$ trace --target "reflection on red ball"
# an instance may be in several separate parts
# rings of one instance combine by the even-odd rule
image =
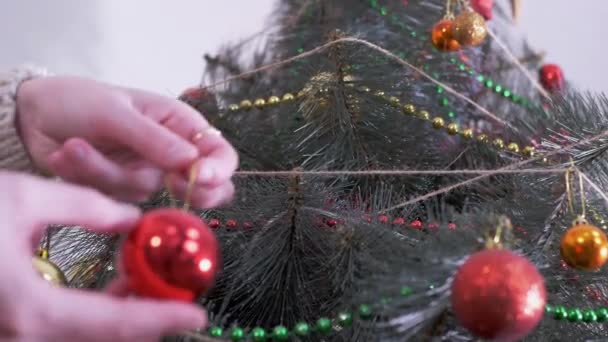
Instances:
[[[209,290],[213,285],[216,273],[219,267],[219,259],[218,244],[212,232],[200,218],[180,209],[157,209],[144,214],[137,226],[129,235],[122,248],[121,255],[130,288],[137,295],[162,299],[190,301]]]
[[[453,311],[459,322],[473,334],[478,337],[495,340],[506,341],[518,341],[530,333],[536,326],[544,314],[546,299],[546,292],[543,279],[533,264],[525,258],[507,250],[486,250],[474,254],[460,267],[453,282],[451,298]]]
[[[540,81],[543,86],[547,91],[552,92],[556,92],[561,91],[564,87],[564,75],[562,69],[558,65],[554,64],[545,64],[540,68],[539,75]]]

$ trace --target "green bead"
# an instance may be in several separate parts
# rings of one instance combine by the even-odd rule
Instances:
[[[553,313],[554,309],[551,305],[546,305],[545,308],[545,313]]]
[[[583,321],[586,322],[594,322],[597,320],[597,316],[595,312],[592,310],[586,310],[583,314]]]
[[[332,328],[332,324],[330,319],[326,318],[319,318],[316,324],[316,329],[321,333],[325,334],[330,332]]]
[[[418,34],[414,31],[411,31],[410,33],[411,37],[415,38],[417,35]]]
[[[400,290],[400,294],[403,296],[408,296],[413,293],[413,291],[410,287],[406,286],[402,286]]]
[[[299,322],[301,323],[297,323],[294,329],[295,334],[299,336],[307,336],[310,332],[310,327],[307,323],[303,322]]]
[[[209,334],[213,337],[220,337],[223,335],[223,331],[221,327],[220,327],[214,326],[216,327],[211,327],[209,330]]]
[[[528,100],[524,98],[522,98],[520,102],[522,106],[527,106],[528,104]]]
[[[444,88],[442,86],[438,86],[437,89],[437,93],[438,93],[440,94],[444,92]]]
[[[432,290],[436,287],[435,286],[434,284],[430,284],[428,288],[431,290]]]
[[[273,338],[278,341],[287,341],[289,338],[289,332],[287,328],[283,326],[276,326],[273,331]]]
[[[466,65],[462,63],[458,65],[458,66],[461,71],[465,71],[466,69]]]
[[[439,73],[435,72],[432,74],[433,78],[437,79],[441,77],[440,76]]]
[[[302,53],[304,52],[304,48],[299,48],[298,47],[297,52],[301,54]]]
[[[353,322],[353,318],[351,313],[347,312],[341,312],[339,313],[338,314],[337,321],[339,325],[343,327],[347,327],[351,325]]]
[[[606,321],[608,318],[608,309],[604,308],[601,308],[596,310],[597,321],[600,322]]]
[[[451,59],[450,57],[450,62],[454,64],[457,62],[456,58],[452,57]]]
[[[262,342],[266,341],[266,333],[264,329],[260,327],[255,327],[251,332],[252,340],[255,342]]]
[[[244,333],[243,329],[238,327],[236,327],[232,329],[230,334],[231,340],[237,342],[237,341],[241,341],[244,337],[245,334]]]
[[[469,75],[474,75],[474,73],[475,73],[473,69],[469,69],[468,72]]]
[[[362,319],[367,319],[371,318],[372,314],[372,310],[370,306],[366,304],[361,304],[358,309],[359,315]]]
[[[387,13],[387,9],[384,7],[383,6],[380,10],[381,15],[386,15]]]
[[[452,111],[451,110],[448,114],[448,117],[453,118],[455,117],[455,113]]]
[[[484,82],[485,78],[484,75],[479,74],[476,78],[478,80],[476,81],[483,82]]]
[[[503,89],[501,85],[496,85],[494,88],[495,92],[497,93],[501,93]]]
[[[489,88],[493,87],[494,84],[492,80],[488,79],[485,82],[485,86]]]
[[[566,310],[563,306],[556,306],[554,309],[554,319],[559,320],[567,318],[568,314]]]
[[[578,309],[575,308],[573,309],[568,310],[568,320],[571,322],[578,322],[582,320],[583,318],[582,312]]]
[[[504,97],[509,98],[511,96],[511,92],[507,89],[504,89],[503,94]]]
[[[382,305],[386,305],[390,303],[391,301],[391,299],[384,297],[383,299],[382,297],[380,302]]]
[[[379,7],[378,6],[378,1],[376,0],[370,0],[370,7],[375,8]]]
[[[440,102],[440,105],[444,106],[444,107],[449,105],[449,101],[448,98],[444,97],[442,98],[441,98],[439,102]]]
[[[511,98],[514,103],[518,103],[520,101],[520,97],[519,95],[515,95],[515,93]]]

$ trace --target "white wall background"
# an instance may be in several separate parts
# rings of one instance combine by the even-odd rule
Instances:
[[[174,96],[185,88],[198,82],[203,68],[202,55],[207,52],[213,53],[222,45],[250,35],[261,30],[275,0],[86,0],[0,0],[0,40],[2,47],[0,55],[0,69],[27,61],[44,65],[56,72],[83,75],[125,85],[145,88]],[[608,92],[608,69],[606,65],[608,26],[604,22],[608,14],[608,0],[567,1],[545,0],[524,0],[520,25],[536,48],[547,52],[548,61],[559,63],[571,81],[584,88]]]

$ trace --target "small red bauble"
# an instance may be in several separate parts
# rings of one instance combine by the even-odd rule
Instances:
[[[218,244],[216,238],[207,226],[200,218],[180,209],[165,208],[151,211],[145,213],[136,227],[129,235],[122,247],[121,255],[130,290],[141,296],[173,300],[192,301],[198,296],[208,291],[213,285],[216,273],[219,267],[219,257]]]
[[[379,215],[378,218],[379,222],[382,223],[387,223],[389,219],[388,216],[383,214],[384,215]]]
[[[461,324],[477,337],[488,339],[504,341],[518,341],[530,333],[540,321],[544,314],[546,299],[546,293],[544,281],[534,265],[525,258],[507,250],[484,250],[469,257],[456,273],[452,287],[451,301],[454,314]]]
[[[431,34],[432,44],[438,49],[442,51],[449,51],[447,52],[455,51],[460,49],[460,43],[454,38],[453,31],[454,23],[452,20],[444,19],[435,24],[432,30]]]
[[[471,0],[470,4],[475,11],[484,17],[485,20],[490,20],[492,17],[492,12],[493,4],[494,0]]]
[[[226,222],[226,227],[232,229],[237,227],[238,226],[238,222],[234,219],[228,219]]]
[[[411,222],[410,226],[413,228],[417,229],[421,229],[423,228],[423,224],[421,220],[415,220]]]
[[[564,75],[562,69],[558,65],[554,64],[544,64],[539,71],[539,75],[540,81],[543,87],[548,91],[552,92],[556,92],[561,91],[564,87]]]
[[[209,226],[214,229],[219,228],[221,224],[221,222],[217,219],[211,219],[209,222]]]

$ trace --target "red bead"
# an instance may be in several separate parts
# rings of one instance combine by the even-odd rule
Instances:
[[[405,219],[401,217],[398,217],[394,219],[393,222],[394,225],[404,225],[405,223]]]
[[[221,223],[218,219],[211,219],[209,222],[209,226],[214,229],[219,228]]]
[[[154,298],[187,301],[191,301],[211,288],[214,282],[215,275],[219,267],[219,257],[218,244],[213,234],[206,224],[198,217],[179,209],[157,209],[144,214],[137,226],[129,235],[122,247],[121,256],[129,287],[137,295]]]
[[[448,229],[451,230],[455,230],[457,227],[455,223],[451,222],[449,222],[447,226]]]
[[[326,225],[330,227],[333,227],[337,225],[338,223],[339,222],[335,219],[326,219],[325,222]]]
[[[238,222],[234,219],[228,219],[226,222],[226,227],[232,229],[236,228],[238,224]]]
[[[493,4],[494,0],[471,0],[470,4],[475,11],[484,17],[485,20],[490,20],[492,17],[492,12]]]
[[[473,334],[480,338],[505,341],[518,341],[530,333],[536,326],[544,314],[546,299],[546,292],[543,278],[532,263],[525,258],[507,250],[485,250],[474,254],[460,267],[455,276],[452,286],[451,302],[454,313],[459,322]]]
[[[440,226],[436,223],[430,222],[432,223],[429,223],[427,227],[430,229],[435,229],[439,227]]]
[[[387,215],[379,215],[378,218],[379,222],[382,223],[387,223],[389,219]]]
[[[558,92],[564,88],[564,77],[562,69],[558,65],[554,64],[545,64],[540,68],[539,75],[540,81],[543,86],[547,91],[554,92]]]
[[[411,222],[410,227],[417,229],[421,229],[423,226],[423,224],[421,220],[415,220]]]
[[[370,223],[371,221],[372,220],[370,215],[366,214],[364,215],[363,216],[363,220],[366,222]]]

